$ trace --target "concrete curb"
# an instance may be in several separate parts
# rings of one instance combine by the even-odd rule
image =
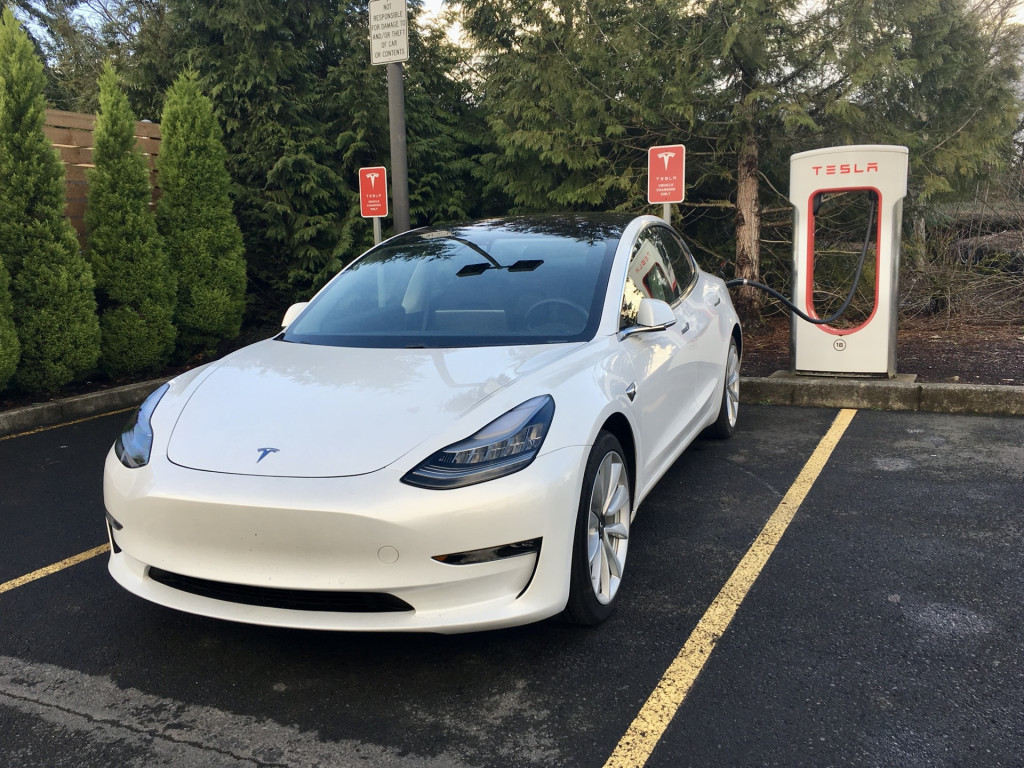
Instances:
[[[97,392],[0,412],[0,437],[26,432],[137,406],[154,390],[170,378],[163,378],[104,390]]]
[[[776,374],[767,378],[741,378],[741,403],[885,410],[905,410],[957,414],[998,415],[1024,416],[1024,387],[1015,386],[920,383],[904,380],[865,380],[799,376],[792,374]]]
[[[799,376],[781,373],[767,378],[741,378],[741,403],[817,407],[849,408],[879,410],[907,410],[959,414],[1024,416],[1024,387],[1012,386],[916,383],[904,380],[864,380]],[[141,403],[145,397],[168,379],[162,378],[83,395],[0,412],[0,437],[28,432],[133,407]]]

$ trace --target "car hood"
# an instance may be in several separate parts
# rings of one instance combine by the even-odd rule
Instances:
[[[366,474],[387,466],[443,430],[499,390],[580,345],[550,345],[448,349],[370,349],[316,346],[268,340],[236,352],[182,393],[184,401],[167,445],[167,456],[173,463],[192,469],[246,475],[309,477],[330,477]],[[467,436],[486,424],[467,420]]]

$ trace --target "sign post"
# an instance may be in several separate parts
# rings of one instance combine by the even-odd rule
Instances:
[[[663,219],[671,225],[671,204],[683,202],[685,194],[685,148],[682,144],[650,147],[648,151],[648,201],[653,204],[663,203]]]
[[[359,169],[359,187],[361,215],[365,218],[372,218],[374,231],[374,245],[380,244],[382,238],[380,218],[388,216],[387,177],[386,167],[381,166],[365,167]]]
[[[410,225],[407,159],[407,143],[405,119],[403,64],[409,57],[408,14],[406,0],[369,0],[369,16],[371,64],[387,66],[391,160],[393,180],[394,214],[394,230],[396,234],[408,230]]]

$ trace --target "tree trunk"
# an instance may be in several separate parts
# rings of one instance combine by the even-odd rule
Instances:
[[[923,216],[918,215],[914,217],[913,222],[914,246],[914,265],[916,269],[923,272],[926,266],[927,244],[927,233],[925,220]]]
[[[760,235],[761,215],[759,197],[758,163],[759,159],[757,136],[753,119],[754,105],[744,106],[746,113],[746,126],[738,152],[736,214],[735,224],[736,244],[736,256],[735,277],[760,281]],[[759,320],[762,296],[760,291],[747,285],[738,289],[734,295],[736,306],[745,327]]]

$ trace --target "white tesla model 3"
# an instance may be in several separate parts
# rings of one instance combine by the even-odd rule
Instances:
[[[125,427],[105,461],[104,491],[111,548],[109,571],[123,587],[147,600],[187,612],[242,622],[317,629],[460,632],[528,623],[563,612],[574,623],[595,624],[611,614],[625,573],[632,517],[641,501],[690,442],[702,431],[728,437],[737,423],[741,330],[724,282],[700,270],[678,234],[656,217],[567,216],[491,220],[401,234],[371,249],[339,274],[308,303],[290,308],[280,334],[180,376],[152,393]]]

